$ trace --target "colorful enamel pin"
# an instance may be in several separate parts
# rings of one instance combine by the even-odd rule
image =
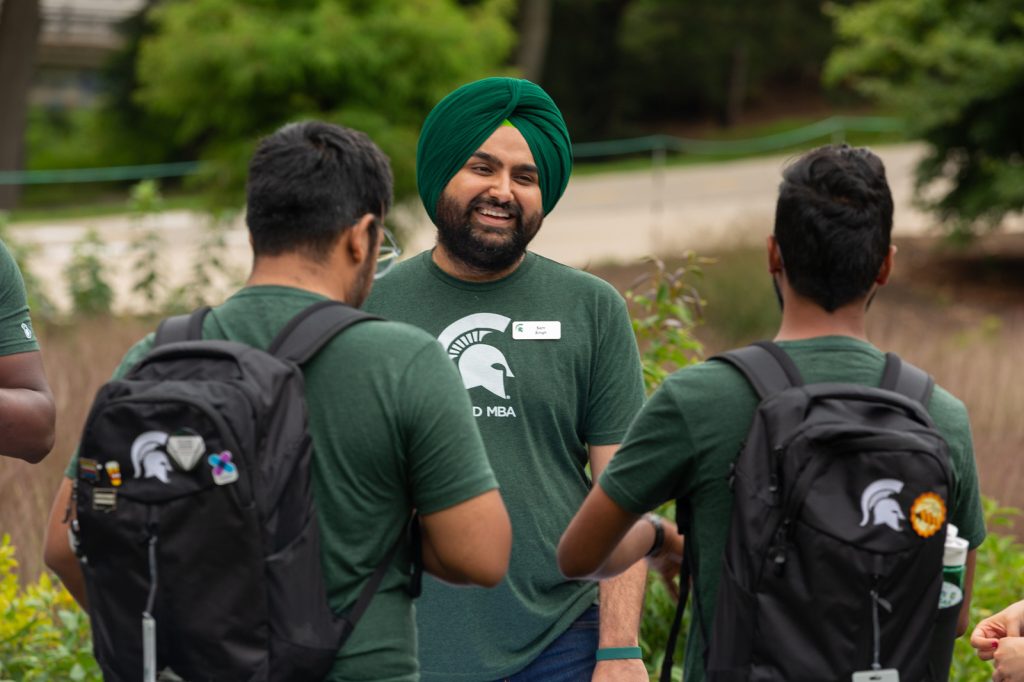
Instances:
[[[79,458],[79,477],[84,480],[94,482],[94,483],[99,481],[99,472],[98,463],[96,460],[85,458]]]
[[[207,459],[212,469],[212,474],[214,482],[218,485],[226,485],[237,481],[239,476],[237,466],[232,463],[232,453],[229,451],[223,451],[218,454],[210,454]]]
[[[110,479],[111,483],[114,487],[119,487],[122,483],[122,478],[119,463],[116,461],[113,460],[105,462],[104,467]]]

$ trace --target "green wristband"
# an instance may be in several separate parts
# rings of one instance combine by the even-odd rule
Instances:
[[[628,659],[642,659],[642,649],[638,646],[631,647],[615,647],[599,648],[596,653],[596,661]]]

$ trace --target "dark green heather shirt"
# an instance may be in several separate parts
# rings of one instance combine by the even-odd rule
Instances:
[[[739,371],[722,362],[708,362],[682,369],[666,380],[637,416],[623,444],[600,479],[601,488],[624,509],[640,515],[678,497],[689,499],[694,513],[691,545],[697,567],[696,593],[701,605],[705,631],[711,630],[721,565],[732,509],[732,496],[726,481],[730,468],[748,431],[759,399]],[[975,549],[986,537],[968,416],[963,403],[937,386],[927,409],[948,444],[954,482],[948,518]],[[847,382],[871,386],[879,385],[885,361],[884,354],[870,344],[849,337],[833,336],[778,343],[792,358],[807,383]],[[685,680],[699,682],[704,678],[701,662],[702,644],[699,629],[692,627],[686,650]]]
[[[355,326],[331,340],[304,368],[310,429],[314,444],[313,489],[321,530],[323,564],[331,606],[338,612],[348,609],[405,525],[413,507],[427,515],[455,505],[497,487],[464,390],[452,364],[433,338],[412,326],[397,323],[370,321]],[[410,682],[418,680],[414,608],[407,591],[410,547],[404,547],[350,639],[341,650],[328,680]],[[204,338],[229,339],[265,349],[287,321],[304,308],[324,298],[320,295],[289,287],[259,286],[244,288],[206,317]],[[128,352],[114,376],[121,376],[152,348],[153,335],[149,335]]]
[[[13,258],[1,240],[0,243],[0,356],[38,350],[39,348],[31,323],[25,288],[22,276]]]
[[[497,282],[469,283],[450,277],[434,264],[428,251],[403,263],[377,283],[365,308],[386,317],[414,324],[435,337],[460,372],[511,518],[514,537],[508,577],[494,590],[452,588],[435,580],[425,580],[424,596],[416,606],[423,680],[434,682],[472,682],[503,677],[526,667],[598,597],[596,583],[565,579],[557,569],[555,553],[558,541],[591,486],[584,468],[588,460],[588,445],[618,444],[644,398],[637,347],[623,299],[609,284],[595,277],[530,253],[513,273]]]

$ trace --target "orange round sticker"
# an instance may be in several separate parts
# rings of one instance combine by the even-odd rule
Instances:
[[[946,507],[943,499],[934,493],[929,492],[921,495],[915,500],[910,510],[911,522],[914,531],[920,536],[925,538],[930,537],[940,530],[946,518]]]

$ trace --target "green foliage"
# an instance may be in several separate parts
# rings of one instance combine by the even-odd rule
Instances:
[[[33,317],[37,320],[44,319],[49,319],[55,316],[56,309],[53,303],[46,295],[43,290],[42,284],[29,267],[28,261],[38,248],[34,245],[28,245],[20,242],[11,236],[8,225],[8,214],[0,210],[0,238],[4,243],[14,259],[22,275],[25,286],[28,304]]]
[[[1024,574],[1024,546],[1009,534],[1015,517],[1020,517],[1020,510],[999,506],[995,500],[984,498],[983,503],[989,535],[977,551],[976,570],[973,585],[968,631],[966,635],[957,640],[950,678],[959,682],[988,682],[993,677],[992,664],[979,660],[969,644],[970,633],[976,624],[1021,598],[1020,576]]]
[[[456,85],[499,71],[515,39],[509,24],[512,0],[485,0],[463,4],[450,0],[262,0],[243,3],[226,0],[195,0],[157,5],[151,16],[155,33],[142,41],[137,71],[140,84],[135,99],[149,112],[177,120],[177,129],[168,131],[178,145],[194,145],[213,166],[198,182],[232,204],[238,203],[254,138],[271,132],[286,121],[317,118],[355,127],[369,134],[392,157],[396,172],[396,195],[409,195],[414,189],[412,169],[417,132],[427,111]]]
[[[97,232],[91,229],[73,246],[72,258],[65,268],[64,273],[73,308],[76,313],[86,316],[96,316],[108,314],[112,308],[113,292],[107,282],[101,257],[104,248],[104,244]]]
[[[871,0],[846,8],[832,8],[841,45],[830,56],[824,76],[828,84],[846,83],[861,93],[904,115],[913,133],[928,142],[931,150],[918,167],[918,189],[929,187],[927,204],[935,211],[952,235],[963,237],[998,226],[1006,214],[1024,209],[1024,96],[1024,10],[1018,0]]]
[[[157,300],[160,275],[159,268],[164,244],[157,229],[147,219],[160,211],[162,200],[157,182],[153,180],[145,180],[138,183],[133,187],[129,204],[133,215],[133,236],[129,246],[134,277],[132,291],[142,296],[151,309]]]
[[[632,326],[640,347],[645,385],[650,393],[670,374],[678,369],[701,360],[703,346],[691,333],[699,321],[702,311],[702,300],[690,280],[702,275],[701,265],[706,262],[690,252],[683,264],[670,271],[662,260],[655,258],[649,259],[654,269],[652,273],[645,275],[632,286],[625,297],[633,306]],[[639,294],[635,290],[639,285],[646,288]]]
[[[10,544],[10,536],[5,534],[0,541],[0,682],[41,682],[58,679],[79,682],[99,682],[102,678],[91,652],[91,643],[88,617],[79,609],[63,586],[54,583],[47,574],[41,575],[37,581],[22,588],[19,583],[14,547]]]
[[[644,605],[644,612],[639,635],[639,641],[648,670],[652,675],[661,670],[670,629],[675,613],[677,600],[669,591],[660,577],[652,573],[648,575],[647,589]],[[681,682],[683,669],[681,663],[684,657],[685,646],[693,608],[687,608],[674,654],[673,680]]]

